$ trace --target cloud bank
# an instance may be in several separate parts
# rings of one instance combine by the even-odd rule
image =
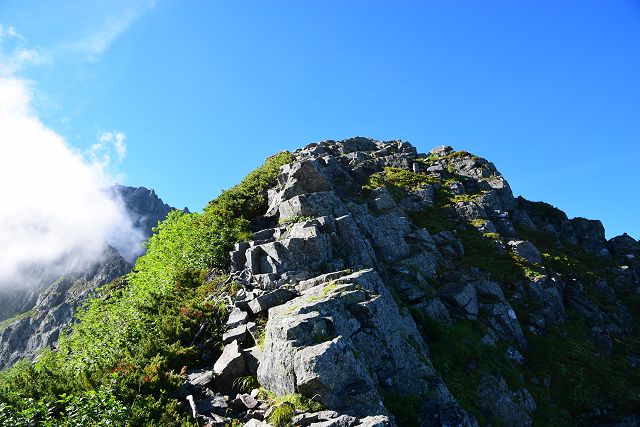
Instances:
[[[70,53],[85,61],[98,61],[117,38],[129,28],[138,17],[154,6],[155,0],[122,1],[114,8],[112,2],[105,2],[95,11],[87,9],[96,23],[88,26],[84,36],[71,42],[36,48],[28,46],[26,38],[12,26],[0,24],[0,288],[21,284],[28,285],[36,271],[47,270],[49,275],[65,273],[100,259],[107,245],[114,246],[129,262],[142,252],[142,232],[134,228],[122,201],[108,188],[114,181],[114,171],[126,155],[126,135],[119,131],[104,132],[98,135],[95,143],[87,152],[81,153],[67,144],[62,137],[44,125],[32,109],[32,83],[18,76],[22,71],[34,65],[54,65],[57,56]],[[71,21],[76,27],[86,20]]]
[[[64,269],[70,269],[70,262],[76,264],[99,259],[106,244],[115,245],[120,252],[131,257],[140,252],[141,234],[132,227],[131,222],[121,202],[111,197],[105,189],[110,183],[105,173],[105,158],[96,159],[78,152],[67,145],[61,136],[45,126],[30,109],[31,93],[28,81],[11,77],[0,77],[0,251],[0,283],[20,281],[20,272],[33,265],[54,264],[65,260]],[[97,141],[102,151],[112,148],[117,158],[121,159],[126,153],[124,133],[104,133]]]

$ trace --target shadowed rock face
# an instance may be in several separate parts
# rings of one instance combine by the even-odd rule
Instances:
[[[129,272],[132,266],[113,247],[106,247],[101,261],[74,268],[61,276],[58,266],[39,265],[34,267],[31,273],[32,283],[15,286],[2,285],[3,290],[0,294],[0,368],[11,365],[24,357],[34,357],[41,348],[55,346],[61,331],[72,322],[76,310],[91,294],[97,288]],[[117,185],[110,190],[119,194],[130,216],[135,228],[139,230],[145,240],[151,236],[153,228],[173,209],[158,198],[154,191],[142,187],[136,188]]]

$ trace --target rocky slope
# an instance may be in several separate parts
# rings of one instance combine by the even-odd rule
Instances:
[[[490,425],[518,426],[543,425],[640,425],[640,353],[638,327],[640,300],[640,244],[627,234],[606,241],[601,222],[579,218],[571,219],[550,205],[514,197],[507,182],[491,162],[468,153],[441,146],[424,155],[406,142],[356,138],[311,144],[293,153],[295,161],[281,168],[277,184],[268,193],[269,208],[252,221],[253,238],[238,244],[230,255],[231,275],[228,281],[237,283],[237,292],[229,296],[234,307],[228,319],[223,352],[208,369],[189,371],[182,398],[193,415],[211,425],[223,425],[235,418],[254,426],[277,422],[275,414],[290,410],[293,425],[330,426],[459,426]],[[261,400],[258,391],[236,395],[238,381],[253,377],[266,389],[278,395],[300,394],[323,405],[325,412],[301,413]],[[205,350],[206,337],[197,336],[193,341]]]
[[[3,285],[0,297],[0,369],[10,365],[25,357],[33,358],[43,347],[54,346],[62,329],[69,325],[76,311],[96,288],[110,282],[130,271],[132,265],[120,255],[116,249],[107,247],[101,260],[70,268],[61,275],[59,266],[38,265],[31,273],[32,283],[13,286]],[[165,218],[173,208],[166,204],[151,190],[141,187],[136,188],[117,185],[110,190],[121,199],[130,216],[134,226],[145,240],[152,235],[152,228]]]

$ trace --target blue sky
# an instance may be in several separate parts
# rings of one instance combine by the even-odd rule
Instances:
[[[626,231],[638,239],[640,235],[637,169],[640,162],[640,2],[635,0],[599,1],[331,1],[216,2],[212,1],[63,1],[3,0],[0,4],[0,20],[5,36],[0,39],[0,61],[5,74],[30,81],[33,104],[40,120],[78,150],[90,150],[103,135],[122,135],[127,154],[110,166],[127,185],[152,187],[171,205],[198,210],[225,188],[229,188],[273,153],[323,139],[340,139],[357,135],[410,141],[422,152],[444,143],[491,159],[509,180],[515,194],[552,203],[570,215],[602,219],[609,237]]]

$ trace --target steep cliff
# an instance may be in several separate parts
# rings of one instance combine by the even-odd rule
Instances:
[[[640,244],[627,234],[606,240],[601,222],[569,217],[549,204],[514,197],[507,181],[490,161],[444,146],[423,154],[406,142],[354,138],[342,141],[325,141],[273,158],[238,185],[211,202],[202,214],[172,214],[152,239],[150,249],[123,282],[106,287],[58,352],[48,353],[46,361],[9,371],[0,390],[0,418],[19,417],[24,410],[25,378],[33,382],[40,407],[32,413],[46,420],[77,420],[80,402],[92,409],[84,418],[95,424],[142,425],[146,423],[267,426],[421,426],[640,425]],[[65,404],[56,403],[56,396],[70,390]],[[97,389],[101,404],[89,404]]]

